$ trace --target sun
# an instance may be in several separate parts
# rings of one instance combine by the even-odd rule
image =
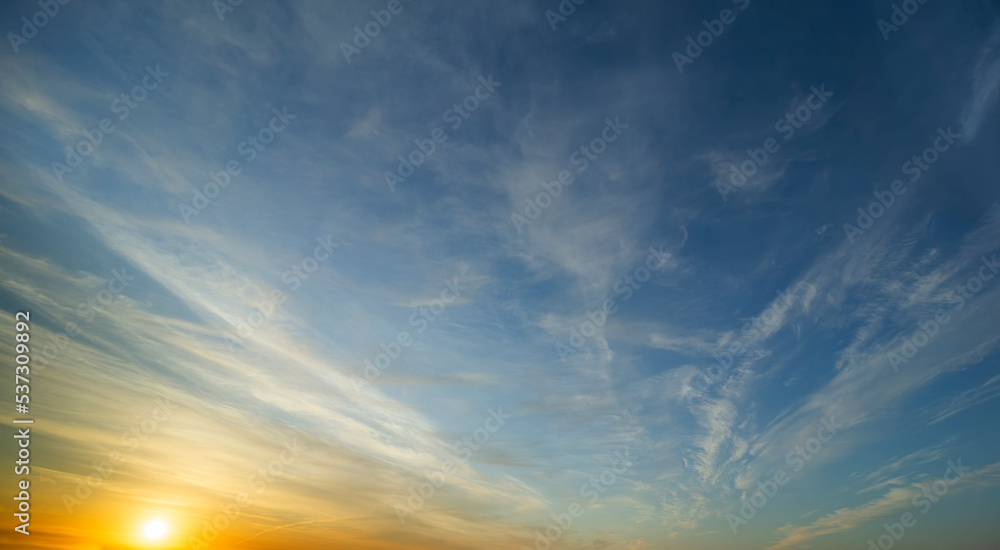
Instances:
[[[168,526],[163,520],[152,520],[143,525],[143,534],[146,539],[152,541],[160,540],[168,533]]]

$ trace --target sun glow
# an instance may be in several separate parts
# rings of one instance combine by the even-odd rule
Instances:
[[[168,532],[168,526],[163,520],[151,520],[143,526],[143,534],[146,539],[150,541],[157,541],[163,539]]]

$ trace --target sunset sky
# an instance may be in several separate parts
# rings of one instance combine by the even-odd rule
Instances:
[[[557,0],[459,1],[15,0],[0,4],[5,42],[0,51],[0,379],[8,416],[4,426],[1,547],[29,550],[228,549],[845,550],[994,550],[1000,537],[1000,225],[1000,5],[990,0],[642,1]],[[15,312],[30,312],[30,414],[15,411]],[[18,449],[14,419],[30,419],[30,474],[14,474]],[[18,481],[30,481],[30,536],[15,531]]]

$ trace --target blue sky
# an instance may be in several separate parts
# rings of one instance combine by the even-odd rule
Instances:
[[[385,24],[372,21],[390,2],[245,2],[219,15],[212,2],[75,2],[64,5],[25,42],[10,38],[0,57],[0,235],[0,305],[6,314],[31,309],[38,373],[32,384],[39,433],[35,548],[129,548],[122,509],[174,516],[175,545],[188,548],[225,501],[293,437],[308,449],[212,544],[257,548],[310,547],[334,540],[349,548],[538,548],[538,536],[575,502],[584,514],[548,542],[554,548],[866,548],[906,511],[918,518],[899,546],[983,550],[999,535],[993,518],[1000,481],[998,343],[1000,208],[997,103],[1000,80],[1000,11],[992,1],[928,1],[885,36],[878,21],[893,21],[892,1],[821,1],[779,6],[758,1],[582,3],[561,20],[557,1],[403,2]],[[159,399],[168,399],[176,410],[87,501],[70,510],[65,500]],[[927,512],[914,501],[957,461],[968,468]],[[0,7],[5,33],[19,33],[40,5],[17,0]],[[407,506],[407,498],[456,454],[462,459],[422,506]],[[789,477],[751,518],[733,519],[778,471]],[[402,157],[425,158],[401,181],[387,185]],[[522,224],[526,206],[546,189],[559,189]],[[594,478],[603,484],[594,503],[580,492]],[[379,31],[368,43],[353,41],[367,23]],[[732,188],[733,169],[754,173]],[[80,331],[59,341],[71,321]],[[108,525],[101,533],[69,527]]]

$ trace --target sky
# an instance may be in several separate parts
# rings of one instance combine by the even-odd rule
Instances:
[[[992,549],[1000,538],[1000,398],[1000,155],[1000,4],[984,0],[762,2],[750,0],[604,2],[593,0],[287,2],[15,0],[0,5],[5,43],[0,52],[0,340],[5,367],[1,391],[13,408],[3,425],[3,546],[27,549],[610,549]]]

